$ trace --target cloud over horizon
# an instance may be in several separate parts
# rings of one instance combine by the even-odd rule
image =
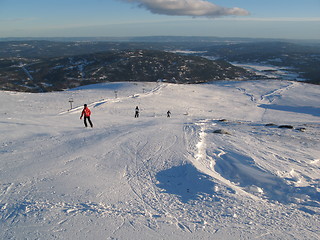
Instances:
[[[139,7],[144,8],[155,14],[167,15],[176,16],[189,16],[196,17],[200,16],[211,17],[218,17],[231,15],[244,16],[249,15],[249,12],[247,10],[236,7],[232,8],[228,8],[219,6],[207,1],[201,0],[122,0],[120,1],[131,3],[137,3]]]

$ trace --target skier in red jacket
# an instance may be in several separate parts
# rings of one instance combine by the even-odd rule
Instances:
[[[86,128],[87,126],[87,118],[88,120],[88,121],[91,127],[93,127],[93,125],[90,119],[91,112],[89,108],[88,109],[87,104],[84,104],[84,109],[83,107],[82,113],[80,117],[81,120],[84,115],[84,124]]]

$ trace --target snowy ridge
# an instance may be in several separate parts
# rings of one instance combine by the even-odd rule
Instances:
[[[217,149],[213,156],[207,155],[207,146],[206,139],[209,126],[215,126],[216,124],[209,120],[200,121],[194,124],[199,127],[199,141],[196,145],[196,153],[194,157],[195,161],[190,159],[194,166],[196,166],[199,171],[203,172],[229,187],[237,193],[243,194],[245,196],[251,197],[252,199],[256,200],[260,199],[253,195],[244,191],[240,188],[228,180],[222,177],[219,173],[215,171],[216,162],[215,159],[220,158],[226,154],[222,149]]]
[[[95,85],[63,92],[32,94],[28,93],[0,92],[0,99],[2,103],[0,123],[0,213],[0,239],[228,239],[319,239],[320,229],[320,162],[319,87],[302,83],[283,81],[268,81],[240,82],[226,81],[200,85],[179,85],[160,83],[116,83]],[[94,128],[85,129],[79,117],[84,102],[91,108]],[[134,106],[139,106],[142,115],[138,119],[134,118]],[[70,96],[76,107],[68,111]],[[172,112],[171,118],[165,117],[168,110]],[[293,128],[279,128],[282,124]]]

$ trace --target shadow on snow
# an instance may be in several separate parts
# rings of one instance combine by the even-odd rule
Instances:
[[[178,195],[181,201],[185,203],[191,200],[196,200],[203,194],[210,194],[210,195],[214,194],[214,187],[215,185],[211,177],[204,174],[200,172],[191,164],[187,164],[181,166],[173,167],[170,169],[159,172],[156,176],[156,179],[160,182],[156,185],[160,188],[164,189],[167,193],[172,194]]]
[[[247,191],[264,198],[284,204],[297,203],[301,204],[299,209],[310,214],[318,214],[318,210],[314,211],[306,207],[314,207],[320,210],[320,194],[315,187],[310,186],[304,187],[297,187],[288,184],[285,180],[262,169],[257,166],[252,158],[236,153],[232,152],[222,156],[216,160],[215,170],[223,177],[235,183]],[[213,178],[205,174],[200,172],[191,164],[187,164],[171,168],[160,172],[155,176],[158,182],[157,186],[166,191],[166,193],[177,195],[182,202],[186,203],[192,200],[199,200],[202,195],[213,195],[217,194],[214,190],[215,185]],[[264,193],[260,193],[253,187],[258,187],[262,189]]]
[[[268,109],[282,111],[298,113],[307,114],[319,117],[320,115],[320,109],[315,107],[307,106],[299,106],[301,107],[295,106],[287,106],[272,104],[271,105],[267,104],[262,104],[258,106],[265,109]]]

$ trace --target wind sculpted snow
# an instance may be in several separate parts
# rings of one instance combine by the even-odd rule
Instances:
[[[0,239],[223,239],[319,239],[320,189],[320,162],[319,87],[302,83],[285,81],[267,81],[239,82],[227,81],[200,85],[177,85],[158,83],[112,83],[83,87],[62,92],[33,94],[1,91],[0,98],[2,102],[0,124]],[[94,128],[86,129],[79,118],[84,102],[91,108]],[[140,109],[140,118],[134,119],[134,110],[137,105]],[[69,98],[74,99],[74,107],[70,109]],[[293,129],[279,128],[280,125],[290,125]],[[170,119],[166,115],[168,109],[172,114]]]

